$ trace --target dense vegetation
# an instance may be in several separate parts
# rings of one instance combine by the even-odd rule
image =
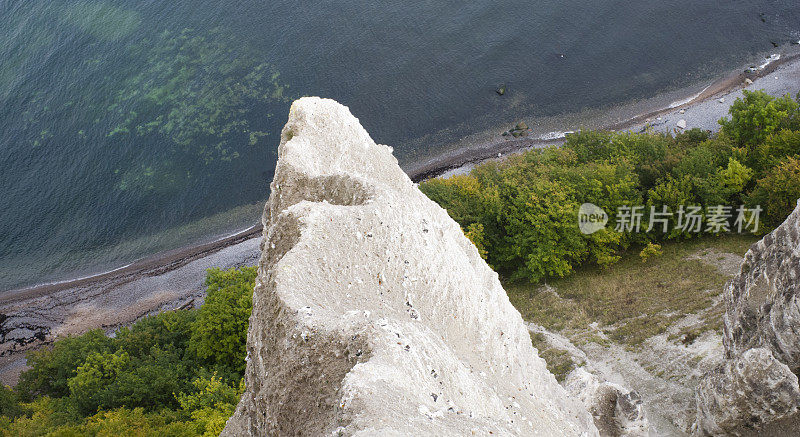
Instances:
[[[60,339],[52,347],[29,353],[27,369],[14,390],[4,388],[0,394],[0,434],[12,436],[47,435],[159,435],[163,436],[218,435],[237,404],[243,390],[246,335],[256,271],[255,267],[236,270],[209,270],[206,279],[208,290],[205,304],[198,310],[172,311],[145,318],[129,328],[121,328],[111,338],[98,329],[80,336]]]
[[[492,266],[512,279],[525,279],[535,282],[548,277],[563,277],[585,262],[605,266],[618,262],[621,253],[632,246],[642,247],[642,260],[658,254],[658,242],[692,238],[703,233],[738,232],[737,211],[740,205],[761,208],[759,234],[777,225],[791,212],[800,196],[800,113],[798,100],[787,96],[776,98],[761,92],[745,92],[744,98],[736,101],[730,109],[730,118],[720,119],[721,131],[715,135],[696,129],[671,135],[651,132],[625,133],[583,131],[569,136],[563,146],[536,150],[478,166],[468,175],[427,181],[419,185],[423,192],[446,209],[460,225]],[[584,202],[601,206],[609,214],[609,226],[591,234],[581,233],[578,226],[578,209]],[[622,207],[642,206],[641,232],[627,232],[616,227]],[[698,206],[697,213],[703,220],[700,234],[693,227],[679,228],[677,211],[682,207]],[[667,229],[658,221],[648,232],[650,211],[662,212],[665,208],[674,215],[653,217],[667,219]],[[743,231],[754,231],[752,211],[744,210]],[[708,227],[715,217],[722,217],[725,226]],[[720,211],[718,204],[731,209]]]

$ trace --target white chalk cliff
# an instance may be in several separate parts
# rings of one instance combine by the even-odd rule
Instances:
[[[423,195],[400,168],[389,147],[376,144],[345,107],[331,100],[303,98],[294,103],[282,134],[276,171],[264,216],[264,236],[249,331],[246,391],[222,435],[482,435],[559,436],[599,434],[589,413],[560,386],[537,355],[520,314],[513,308],[499,281],[448,213]]]
[[[783,432],[768,431],[770,423],[797,416],[800,403],[800,390],[797,374],[800,370],[800,201],[798,206],[781,225],[749,249],[742,263],[740,272],[726,287],[724,293],[726,312],[723,316],[725,356],[722,364],[703,378],[697,389],[697,418],[694,432],[699,435],[732,435],[748,428],[783,436]]]

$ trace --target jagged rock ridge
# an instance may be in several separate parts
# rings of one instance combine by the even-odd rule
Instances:
[[[696,434],[730,435],[746,429],[761,428],[766,424],[795,415],[800,404],[800,389],[796,375],[800,369],[800,234],[800,202],[782,225],[753,246],[746,254],[739,273],[726,287],[724,294],[726,305],[723,342],[725,349],[725,361],[703,379],[697,390],[697,418],[695,429]]]
[[[598,435],[587,409],[567,395],[537,355],[519,313],[512,307],[496,276],[448,214],[422,194],[399,167],[388,146],[377,145],[344,106],[328,99],[303,98],[294,103],[282,135],[276,171],[264,216],[264,237],[248,337],[247,390],[222,435],[473,435]]]

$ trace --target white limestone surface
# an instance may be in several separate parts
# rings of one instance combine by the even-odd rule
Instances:
[[[222,435],[434,435],[438,436],[493,435],[547,436],[598,435],[590,414],[558,384],[534,349],[520,314],[513,308],[499,281],[458,226],[443,209],[425,197],[400,168],[389,147],[375,143],[347,108],[331,100],[304,97],[293,104],[282,135],[276,171],[264,216],[264,236],[249,331],[245,394]]]

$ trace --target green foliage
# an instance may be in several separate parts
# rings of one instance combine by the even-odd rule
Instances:
[[[62,399],[55,399],[45,396],[38,398],[32,402],[23,405],[26,414],[0,424],[0,435],[11,437],[43,436],[53,433],[59,429],[66,431],[79,418],[69,410],[68,403]],[[81,434],[73,432],[64,432],[60,435],[72,436]]]
[[[747,200],[752,206],[759,205],[764,209],[768,225],[777,226],[794,210],[800,197],[800,158],[788,157],[777,166],[770,170],[763,178],[758,181],[754,190]]]
[[[643,262],[647,262],[650,258],[661,255],[663,254],[660,244],[655,244],[649,241],[647,245],[640,251],[639,255],[642,261]]]
[[[196,436],[196,425],[190,422],[181,420],[181,415],[167,410],[155,413],[147,413],[141,408],[129,409],[123,408],[99,412],[95,415],[90,417],[80,425],[62,428],[55,434],[78,435],[101,436],[139,436],[143,437],[154,436],[174,437],[191,436]]]
[[[440,205],[447,205],[448,214],[457,222],[463,224],[470,224],[480,221],[486,212],[485,197],[482,192],[482,185],[476,177],[462,175],[458,175],[445,179],[433,179],[422,184],[425,194]]]
[[[718,169],[716,176],[722,186],[721,190],[723,194],[728,200],[729,204],[737,203],[741,204],[742,200],[741,195],[749,186],[754,175],[754,171],[748,167],[742,164],[734,158],[729,158],[728,166],[723,168]]]
[[[245,341],[256,272],[254,267],[227,270],[211,269],[207,274],[208,297],[201,310],[171,311],[144,318],[128,328],[120,328],[112,339],[99,330],[56,341],[52,347],[29,354],[29,369],[23,372],[16,393],[10,390],[0,391],[0,435],[218,435],[233,411],[243,390],[242,374],[245,362]],[[20,404],[17,396],[34,402]]]
[[[719,205],[729,206],[735,212],[741,203],[760,204],[767,209],[769,225],[778,224],[794,207],[799,185],[795,163],[800,152],[800,113],[797,102],[786,96],[777,99],[760,92],[748,92],[731,109],[732,120],[722,120],[723,130],[718,136],[695,128],[673,136],[648,131],[643,133],[581,131],[569,136],[561,148],[552,147],[512,156],[501,162],[486,163],[477,167],[468,175],[422,182],[419,189],[443,207],[461,226],[491,266],[511,278],[525,278],[534,282],[550,277],[565,277],[578,265],[589,263],[607,267],[619,261],[621,254],[632,244],[646,246],[645,255],[651,255],[653,241],[692,238],[696,231],[678,228],[678,219],[695,207],[705,222],[711,216],[706,212]],[[588,235],[581,234],[577,228],[576,210],[583,202],[600,206],[610,216],[606,228]],[[641,222],[644,233],[616,232],[619,207],[645,205]],[[653,228],[648,230],[651,212],[672,214],[666,224],[652,220]]]
[[[719,122],[722,127],[722,132],[728,136],[741,146],[752,147],[764,142],[768,136],[783,128],[798,129],[798,102],[792,99],[788,94],[782,97],[776,98],[761,91],[752,91],[744,90],[744,99],[737,99],[729,109],[731,119],[723,119]]]
[[[245,367],[246,343],[248,320],[252,307],[252,297],[257,271],[256,267],[248,267],[238,270],[229,270],[209,269],[206,280],[208,292],[204,305],[200,309],[192,328],[192,333],[189,347],[196,355],[221,369],[241,375]]]
[[[214,375],[208,378],[201,377],[192,382],[196,391],[192,393],[184,393],[177,397],[183,411],[189,413],[196,425],[199,433],[205,436],[218,436],[224,427],[228,418],[232,415],[244,390],[244,384],[243,379],[238,388],[236,388],[224,383],[221,378]]]
[[[0,386],[0,416],[3,416],[11,418],[15,418],[23,413],[23,409],[20,403],[19,395],[9,387],[5,386]]]
[[[129,328],[125,327],[119,329],[116,336],[116,344],[134,357],[140,357],[148,355],[153,347],[183,351],[187,348],[193,324],[197,316],[197,311],[169,311],[153,316],[143,318]]]
[[[149,411],[165,408],[174,408],[178,406],[173,394],[187,390],[193,374],[191,364],[180,358],[180,351],[170,348],[162,349],[154,345],[146,355],[132,359],[130,365],[98,393],[96,398],[98,402],[92,407],[96,408],[107,409],[125,406],[130,408],[142,407]]]
[[[700,204],[706,206],[728,204],[729,197],[732,193],[726,189],[722,181],[718,176],[718,172],[722,169],[724,165],[729,163],[732,151],[724,142],[714,141],[707,141],[694,148],[689,149],[673,170],[672,175],[677,179],[686,179],[690,181],[695,199]]]
[[[101,411],[92,416],[82,419],[78,418],[66,419],[60,413],[60,400],[44,397],[29,405],[32,415],[18,418],[11,422],[0,425],[0,435],[11,436],[98,436],[110,437],[119,436],[163,436],[186,437],[198,435],[196,424],[186,421],[182,412],[166,410],[150,413],[145,412],[142,408],[131,409],[123,408],[107,411]]]
[[[46,395],[56,397],[61,397],[69,395],[68,379],[76,375],[78,367],[83,364],[88,356],[93,353],[101,353],[110,351],[114,342],[98,329],[89,332],[79,337],[70,337],[64,338],[55,343],[52,348],[45,348],[29,353],[27,359],[27,363],[30,368],[22,373],[17,389],[23,398],[29,400],[38,395]]]
[[[534,282],[548,276],[563,277],[572,271],[572,266],[583,258],[587,243],[581,237],[576,225],[578,205],[573,199],[572,194],[556,183],[545,179],[538,179],[525,185],[518,185],[511,181],[501,186],[500,190],[504,205],[501,215],[501,222],[506,233],[507,244],[502,247],[499,253],[500,265],[510,270],[517,266],[524,266],[514,271],[514,278],[526,278]]]
[[[765,141],[755,147],[754,155],[752,161],[755,169],[759,171],[764,171],[776,166],[785,157],[796,157],[800,156],[800,130],[790,131],[792,130],[783,129],[767,137]]]
[[[122,350],[115,353],[91,353],[83,364],[77,368],[76,375],[68,380],[70,394],[77,407],[85,413],[93,411],[99,406],[104,406],[103,399],[105,395],[106,387],[112,384],[122,372],[128,370],[130,363],[130,356]]]
[[[486,247],[485,249],[486,244],[484,228],[482,224],[477,222],[475,223],[471,223],[467,228],[465,234],[470,241],[474,244],[478,251],[481,258],[486,259],[487,254]]]

